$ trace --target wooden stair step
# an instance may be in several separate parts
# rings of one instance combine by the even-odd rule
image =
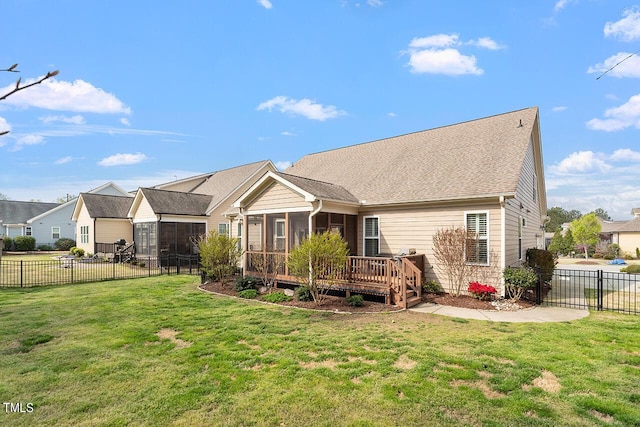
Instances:
[[[407,308],[413,307],[413,306],[417,305],[422,302],[422,300],[420,296],[410,296],[412,297],[407,297]]]

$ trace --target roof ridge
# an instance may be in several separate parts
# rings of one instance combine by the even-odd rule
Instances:
[[[387,140],[399,138],[445,128],[453,127],[478,121],[485,120],[505,115],[538,108],[537,106],[532,106],[511,111],[477,118],[455,123],[435,127],[401,134],[358,143],[307,154],[302,157],[308,157],[333,151],[343,150],[346,149]],[[295,162],[294,162],[291,167],[295,167]]]

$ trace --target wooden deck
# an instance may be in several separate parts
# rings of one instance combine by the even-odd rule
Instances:
[[[349,256],[346,267],[331,274],[335,278],[330,282],[325,282],[324,287],[338,291],[344,291],[348,297],[352,293],[383,296],[387,304],[392,304],[406,308],[417,304],[421,301],[424,255],[413,255],[394,259],[379,257],[361,257]],[[275,268],[278,272],[275,276],[275,286],[278,282],[298,284],[299,280],[294,276],[289,275],[284,259],[285,254],[275,253],[247,252],[247,275],[261,275],[258,271],[251,269],[252,263],[259,259],[263,259],[265,264]]]

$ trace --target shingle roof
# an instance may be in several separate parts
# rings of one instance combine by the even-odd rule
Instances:
[[[358,199],[369,204],[379,204],[459,199],[502,194],[513,194],[517,187],[523,163],[534,128],[537,124],[538,109],[534,107],[471,121],[308,155],[284,171],[289,174],[332,183],[342,187]]]
[[[358,203],[358,199],[345,189],[339,185],[302,177],[279,172],[275,172],[275,174],[281,177],[300,188],[312,194],[320,199]]]
[[[601,232],[604,233],[610,233],[619,231],[619,229],[623,226],[629,222],[627,221],[605,221],[601,220]]]
[[[82,200],[91,218],[127,218],[128,211],[133,201],[133,197],[96,194],[92,193],[81,193]]]
[[[640,232],[640,217],[636,217],[636,218],[626,222],[616,230],[619,232]]]
[[[0,200],[0,221],[6,224],[25,224],[28,219],[32,218],[59,206],[59,203],[32,202],[4,200]]]
[[[192,190],[191,193],[205,194],[210,196],[210,208],[213,208],[230,196],[232,192],[254,174],[262,168],[271,163],[268,159],[219,171],[212,173],[207,179]]]
[[[210,195],[180,192],[147,188],[141,188],[140,190],[153,210],[155,214],[189,215],[192,216],[202,216],[206,215],[207,209],[212,198]]]

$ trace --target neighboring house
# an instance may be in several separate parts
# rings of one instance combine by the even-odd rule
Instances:
[[[37,245],[45,244],[53,247],[57,239],[55,236],[61,236],[58,238],[67,238],[77,240],[76,231],[76,225],[72,218],[73,213],[77,200],[76,198],[60,205],[29,219],[27,223],[31,228],[32,234],[36,239]],[[127,192],[119,186],[112,182],[109,182],[101,186],[88,191],[87,193],[120,196],[128,196]]]
[[[352,255],[350,271],[366,263],[369,270],[381,263],[369,257],[392,256],[412,250],[424,255],[420,265],[423,275],[446,284],[446,277],[436,264],[433,249],[433,236],[439,230],[454,227],[466,227],[475,237],[467,254],[467,262],[493,268],[495,274],[491,284],[501,287],[500,271],[505,267],[520,265],[525,258],[526,248],[544,248],[543,219],[547,212],[538,109],[530,108],[472,121],[307,155],[282,173],[268,172],[241,196],[235,204],[244,217],[245,271],[252,272],[252,256],[285,256],[310,232],[333,230],[339,232],[347,242]],[[280,274],[281,279],[290,279],[285,265]]]
[[[265,160],[155,186],[154,188],[140,188],[136,194],[128,215],[134,225],[134,237],[137,255],[190,254],[196,252],[191,240],[212,230],[238,237],[242,233],[241,218],[238,210],[233,208],[233,202],[265,173],[277,170],[271,161]]]
[[[609,244],[614,243],[618,244],[621,250],[621,254],[636,256],[636,251],[640,246],[640,208],[634,208],[631,212],[633,219],[626,221],[601,221],[602,226],[601,235],[601,240]]]
[[[104,253],[114,253],[114,242],[123,239],[127,242],[133,242],[133,227],[127,214],[134,198],[129,195],[110,195],[87,193],[80,193],[71,218],[76,222],[76,246],[89,254]]]
[[[4,200],[0,200],[0,235],[14,238],[18,236],[33,236],[36,240],[36,245],[46,244],[50,244],[61,237],[61,231],[62,227],[61,223],[44,227],[34,227],[29,220],[55,208],[59,206],[59,203],[31,202]]]

